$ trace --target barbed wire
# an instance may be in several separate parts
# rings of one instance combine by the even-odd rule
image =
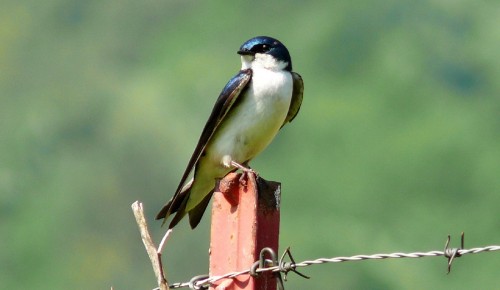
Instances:
[[[446,242],[444,251],[435,251],[406,253],[398,252],[385,254],[357,255],[345,257],[321,258],[313,260],[308,260],[297,263],[294,260],[288,247],[279,260],[276,260],[274,252],[269,248],[262,249],[260,256],[260,260],[255,262],[251,268],[245,270],[232,272],[223,275],[210,277],[207,275],[201,275],[193,277],[189,282],[178,283],[174,283],[168,286],[172,289],[188,287],[191,289],[205,289],[209,286],[221,280],[249,274],[255,276],[264,272],[270,272],[277,273],[277,277],[279,289],[283,289],[280,272],[284,274],[285,282],[287,273],[291,271],[305,278],[309,278],[296,270],[296,268],[329,263],[336,263],[353,261],[374,260],[388,259],[411,258],[437,257],[443,256],[448,259],[448,273],[450,272],[452,263],[454,259],[467,254],[475,254],[485,252],[500,251],[500,245],[493,245],[468,249],[464,249],[464,235],[462,232],[461,237],[461,248],[449,248],[450,235]],[[265,259],[265,252],[269,253],[273,259]],[[284,262],[285,257],[289,258],[291,262]],[[264,268],[263,265],[269,265]]]

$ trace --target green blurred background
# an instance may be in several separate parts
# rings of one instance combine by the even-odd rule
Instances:
[[[234,1],[226,3],[203,1],[30,1],[1,1],[0,20],[0,289],[151,289],[157,286],[129,205],[137,199],[144,203],[154,236],[158,241],[165,229],[152,218],[173,193],[216,98],[226,81],[239,70],[240,61],[236,51],[244,41],[259,34],[279,38],[290,49],[295,69],[305,80],[305,96],[300,114],[252,164],[265,179],[282,181],[281,249],[290,246],[297,260],[360,254],[441,250],[448,234],[452,234],[452,245],[457,247],[461,230],[466,232],[466,248],[500,243],[500,3],[496,1],[409,1],[405,0],[304,2],[300,1]],[[286,289],[498,289],[500,254],[490,253],[461,257],[447,276],[445,258],[410,259],[329,264],[301,269],[311,280],[291,274]],[[180,282],[208,271],[209,214],[194,232],[183,221],[169,241],[164,256],[169,282]]]

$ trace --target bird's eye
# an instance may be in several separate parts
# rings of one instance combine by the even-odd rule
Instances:
[[[268,45],[264,44],[258,44],[253,47],[253,50],[257,53],[263,53],[269,51],[270,47]]]

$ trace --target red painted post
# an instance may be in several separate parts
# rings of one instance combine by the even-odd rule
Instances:
[[[278,253],[279,227],[280,183],[268,181],[259,178],[255,179],[254,174],[249,174],[245,185],[239,183],[240,174],[231,173],[219,182],[216,188],[212,210],[212,218],[210,252],[210,276],[222,275],[227,273],[249,269],[254,262],[258,260],[261,249],[268,246]],[[220,280],[209,289],[213,290],[260,289],[275,290],[277,283],[276,278],[267,271],[254,278],[249,275],[241,275],[235,278]]]

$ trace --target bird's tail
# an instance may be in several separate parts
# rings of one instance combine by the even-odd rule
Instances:
[[[189,198],[189,194],[191,189],[192,181],[183,187],[181,191],[177,194],[173,196],[171,200],[167,202],[156,216],[156,220],[164,219],[163,223],[165,223],[169,216],[174,213],[178,212],[182,212],[182,209],[185,209],[186,203]],[[173,227],[168,227],[171,228]]]
[[[194,208],[189,211],[189,220],[191,228],[194,229],[199,223],[208,205],[213,194],[214,190],[211,190],[203,199],[200,203],[197,204]]]
[[[170,229],[177,225],[180,220],[187,214],[186,207],[189,197],[191,189],[192,181],[185,186],[185,187],[166,204],[163,207],[160,211],[156,216],[156,220],[164,219],[164,224],[170,215],[176,213],[169,225],[169,229]],[[204,197],[202,201],[198,203],[195,207],[189,210],[189,219],[191,228],[195,228],[199,223],[207,207],[212,195],[213,190]]]

